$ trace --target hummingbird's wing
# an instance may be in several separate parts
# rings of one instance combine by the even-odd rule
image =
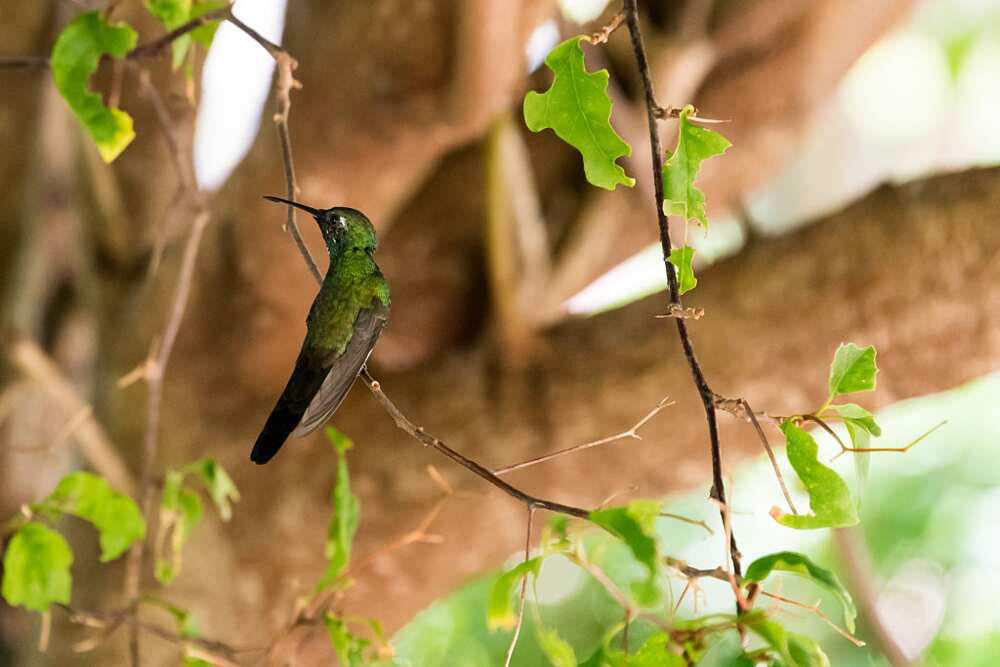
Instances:
[[[325,423],[343,401],[370,355],[380,335],[388,320],[389,309],[376,299],[370,308],[360,310],[354,324],[352,337],[342,354],[332,358],[329,372],[315,396],[310,403],[291,436],[301,437],[310,433]]]

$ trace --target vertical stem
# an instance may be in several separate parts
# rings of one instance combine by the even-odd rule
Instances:
[[[668,218],[663,211],[662,154],[658,131],[656,112],[659,107],[655,99],[651,75],[639,25],[637,0],[624,0],[624,10],[635,57],[642,81],[645,97],[652,163],[652,173],[661,248],[669,291],[669,303],[682,308],[676,274],[667,260],[671,252]],[[713,480],[711,496],[725,506],[726,500],[722,471],[721,452],[714,403],[714,396],[705,378],[695,353],[684,319],[674,317],[682,347],[696,387],[702,400],[709,432]],[[729,550],[735,576],[742,574],[735,536],[731,535]]]

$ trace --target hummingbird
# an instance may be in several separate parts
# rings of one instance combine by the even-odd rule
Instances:
[[[250,457],[254,463],[265,464],[276,454],[289,436],[301,437],[318,428],[338,409],[367,361],[388,319],[390,304],[389,285],[373,258],[378,242],[371,221],[361,211],[344,207],[318,209],[279,197],[265,196],[268,200],[293,206],[312,215],[319,226],[329,254],[329,268],[307,316],[307,333],[290,379],[257,438]]]

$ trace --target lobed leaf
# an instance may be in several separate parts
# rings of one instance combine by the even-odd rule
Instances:
[[[120,58],[136,46],[137,33],[125,23],[110,25],[101,18],[97,11],[80,14],[63,29],[54,44],[50,62],[56,88],[66,101],[76,118],[91,136],[105,162],[111,163],[129,144],[135,137],[131,116],[119,109],[106,107],[99,95],[89,89],[89,78],[96,70],[102,56],[109,55]]]
[[[545,62],[555,75],[550,89],[544,93],[529,91],[525,97],[523,107],[525,122],[529,130],[537,132],[550,128],[564,141],[577,149],[583,157],[585,177],[593,185],[613,191],[619,183],[632,188],[636,181],[627,175],[616,160],[631,153],[631,147],[615,131],[610,123],[612,101],[606,92],[609,76],[607,70],[602,69],[592,73],[586,70],[583,51],[580,44],[587,37],[577,36],[558,44],[548,55]]]
[[[589,514],[590,520],[623,540],[630,549],[637,560],[645,566],[649,572],[646,582],[635,589],[640,604],[653,605],[659,597],[660,591],[656,584],[659,568],[659,561],[655,525],[661,506],[658,502],[646,500],[636,500],[624,506],[595,510]]]
[[[536,557],[522,562],[499,576],[496,580],[491,590],[487,611],[487,623],[490,630],[503,629],[510,629],[515,625],[517,618],[513,606],[513,595],[515,586],[523,576],[531,575],[537,576],[544,557]]]
[[[667,157],[662,168],[662,176],[664,196],[663,210],[666,215],[680,215],[686,220],[694,220],[707,229],[708,223],[705,211],[705,200],[704,193],[693,185],[702,161],[725,152],[732,145],[724,136],[717,132],[692,124],[689,118],[695,110],[691,105],[686,105],[679,115],[677,143],[673,152],[667,151]]]
[[[797,426],[790,420],[786,419],[781,422],[781,429],[785,436],[789,461],[808,492],[812,515],[801,515],[777,514],[775,518],[783,525],[798,529],[811,529],[831,527],[843,527],[858,524],[859,518],[846,483],[836,472],[818,461],[818,447],[811,435]]]
[[[58,533],[38,522],[26,522],[15,532],[6,549],[3,564],[2,595],[8,604],[43,613],[48,612],[52,603],[69,604],[71,593],[71,579],[70,566],[73,561],[73,554],[66,540]]]
[[[102,562],[113,560],[123,553],[136,541],[145,537],[146,525],[138,506],[130,497],[114,491],[105,479],[91,473],[82,471],[69,474],[63,478],[52,493],[40,504],[45,511],[56,511],[71,514],[91,523],[99,532]]]
[[[857,611],[850,594],[833,572],[815,564],[806,556],[798,552],[784,551],[757,558],[747,569],[743,579],[744,583],[754,582],[761,583],[776,571],[793,573],[807,578],[830,591],[837,597],[843,608],[845,622],[850,632],[854,632]]]
[[[876,349],[872,346],[861,348],[851,342],[839,346],[831,365],[828,383],[829,396],[831,400],[837,396],[860,391],[869,391],[875,389],[877,369],[876,364]]]
[[[682,295],[695,288],[697,284],[697,279],[694,274],[692,264],[694,249],[687,245],[672,249],[668,260],[676,269],[679,285],[679,293]]]
[[[360,502],[350,489],[349,474],[345,452],[354,445],[348,438],[334,428],[327,426],[326,431],[327,437],[337,453],[337,468],[335,485],[331,497],[334,513],[329,528],[325,551],[327,562],[327,568],[317,587],[321,590],[327,588],[336,581],[347,568],[351,555],[353,540],[360,521]]]

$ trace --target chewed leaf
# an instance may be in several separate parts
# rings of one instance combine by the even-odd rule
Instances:
[[[848,631],[854,632],[854,623],[857,613],[854,603],[849,593],[834,573],[813,563],[807,556],[797,552],[785,551],[761,557],[754,561],[747,569],[743,579],[744,583],[755,582],[763,582],[775,571],[793,573],[810,579],[833,593],[841,603]]]
[[[533,133],[550,128],[564,141],[575,147],[583,156],[586,179],[592,184],[613,191],[619,183],[632,188],[635,182],[615,160],[631,154],[631,147],[615,132],[610,123],[612,101],[606,92],[609,76],[605,69],[591,73],[586,70],[581,42],[586,37],[576,36],[557,45],[549,54],[545,62],[555,75],[551,88],[544,93],[529,91],[524,100],[523,108],[526,125]]]
[[[96,11],[80,14],[64,28],[54,44],[51,59],[51,67],[56,87],[78,120],[95,142],[103,159],[110,163],[128,146],[135,136],[131,117],[121,110],[105,106],[100,95],[88,89],[90,77],[96,71],[100,58],[106,54],[121,58],[136,45],[137,33],[126,24],[108,25]]]
[[[635,589],[639,602],[645,605],[653,605],[658,599],[660,591],[656,584],[656,580],[659,570],[659,559],[655,524],[661,505],[654,501],[638,500],[623,506],[594,510],[589,515],[590,520],[621,538],[631,550],[635,558],[646,567],[649,572],[648,579]]]
[[[724,136],[717,132],[691,124],[689,118],[695,109],[689,105],[680,112],[678,124],[678,136],[675,149],[672,154],[668,151],[667,158],[662,167],[662,175],[664,195],[663,208],[665,215],[680,215],[686,220],[695,220],[703,227],[708,227],[708,222],[705,211],[705,200],[704,193],[693,185],[702,161],[725,152],[732,145]]]
[[[831,527],[844,527],[858,524],[859,518],[846,483],[836,472],[818,461],[818,446],[810,434],[786,419],[781,424],[781,429],[786,437],[787,453],[790,463],[805,487],[809,495],[811,515],[798,515],[780,514],[775,517],[782,524],[795,529],[811,529]]]
[[[839,346],[831,365],[828,386],[830,399],[840,395],[861,391],[872,391],[875,387],[877,370],[876,361],[876,349],[872,346],[861,348],[851,342]]]
[[[679,285],[679,293],[682,295],[695,288],[697,284],[697,279],[694,274],[692,264],[694,249],[689,246],[681,246],[672,250],[669,257],[669,262],[676,267],[677,274]]]
[[[87,472],[75,472],[63,478],[52,493],[41,503],[46,511],[54,510],[71,514],[92,523],[100,533],[101,561],[105,562],[119,557],[137,540],[144,538],[146,529],[145,522],[137,505],[131,498],[113,490],[105,479]]]
[[[2,595],[8,604],[43,613],[48,611],[52,603],[69,604],[71,591],[71,581],[70,566],[73,560],[73,554],[65,539],[59,534],[40,523],[28,522],[20,527],[7,545],[3,563]]]

